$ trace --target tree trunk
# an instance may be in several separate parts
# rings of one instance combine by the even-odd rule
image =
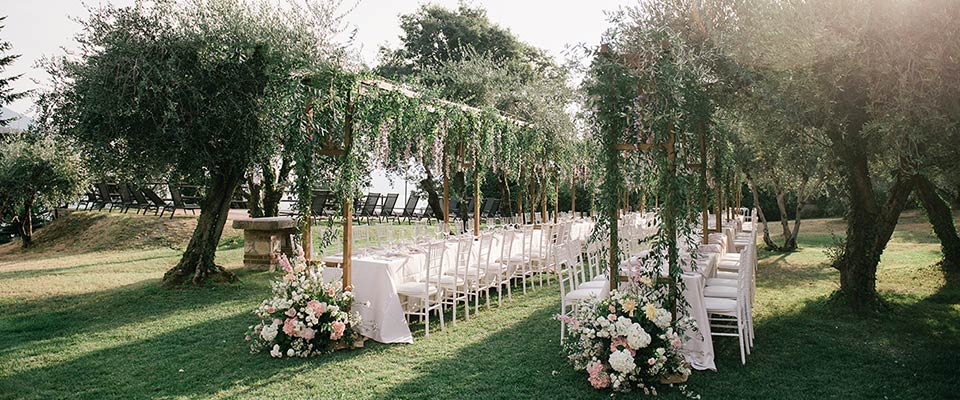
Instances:
[[[202,286],[210,279],[215,279],[219,281],[232,282],[236,280],[236,276],[231,272],[214,263],[215,253],[229,213],[232,194],[239,184],[242,177],[242,172],[231,172],[224,175],[213,175],[204,197],[201,201],[201,212],[193,235],[179,263],[163,275],[162,284],[166,287],[173,287],[189,282],[196,286]]]
[[[24,202],[24,209],[19,219],[19,234],[21,238],[22,248],[30,248],[32,245],[32,235],[33,231],[32,226],[32,209],[34,202],[33,197],[28,197]]]
[[[424,179],[420,181],[420,188],[427,193],[427,197],[428,205],[438,219],[442,220],[444,215],[441,203],[436,187],[433,176],[428,166],[424,163],[424,167],[426,175]]]
[[[249,189],[249,195],[247,207],[249,216],[255,218],[263,217],[264,213],[261,201],[262,196],[261,185],[261,179],[258,179],[255,169],[251,168],[248,177],[247,182]]]
[[[769,234],[768,224],[759,201],[758,191],[750,173],[746,171],[745,175],[752,193],[754,202],[754,207],[763,226],[763,239],[768,250],[774,251],[779,250],[779,246],[774,242],[772,240]],[[754,225],[753,229],[758,229]]]
[[[804,175],[796,194],[797,202],[795,210],[794,224],[793,225],[792,232],[787,239],[786,239],[782,248],[783,251],[794,251],[798,248],[797,239],[802,219],[801,214],[809,198],[807,194],[807,186],[810,178]]]
[[[783,233],[784,246],[780,247],[779,250],[786,250],[787,244],[792,241],[791,231],[789,227],[789,222],[790,220],[786,210],[787,208],[785,202],[785,193],[778,179],[774,178],[773,181],[776,194],[776,198],[780,216],[780,223],[782,227]]]
[[[284,193],[291,168],[291,160],[286,156],[282,158],[280,168],[278,172],[274,173],[273,166],[268,163],[263,166],[264,176],[263,199],[263,217],[275,217],[279,215],[279,205]]]
[[[957,233],[952,212],[949,205],[937,192],[932,182],[926,176],[916,175],[916,191],[924,207],[936,234],[941,243],[941,250],[943,254],[941,265],[950,280],[955,281],[960,275],[960,238]]]

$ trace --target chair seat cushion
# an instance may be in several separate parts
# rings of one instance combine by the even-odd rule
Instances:
[[[608,282],[608,280],[606,276],[602,275],[597,275],[590,280],[593,281],[601,281]]]
[[[435,286],[425,282],[406,282],[397,286],[397,293],[402,295],[413,296],[423,296],[424,293],[433,294],[437,292],[438,288]]]
[[[566,293],[565,299],[569,302],[577,302],[591,298],[597,298],[602,296],[602,289],[588,289],[579,289]]]
[[[707,287],[714,286],[720,286],[737,287],[739,282],[735,279],[712,278],[708,278],[706,282]]]
[[[465,282],[462,278],[451,275],[443,275],[440,279],[440,285],[445,288],[451,288],[461,286],[463,286]]]
[[[723,298],[734,299],[737,297],[737,288],[728,286],[706,286],[704,289],[704,296],[711,297]]]
[[[577,289],[602,289],[609,286],[609,282],[605,280],[601,281],[593,281],[585,282],[579,285]]]
[[[731,299],[711,297],[704,297],[704,301],[705,307],[708,313],[732,313],[736,312],[737,302]]]
[[[736,280],[740,277],[739,276],[737,272],[722,271],[718,271],[716,274],[716,279],[730,280]]]

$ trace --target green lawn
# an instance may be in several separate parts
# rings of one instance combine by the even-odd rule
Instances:
[[[252,310],[269,292],[270,273],[239,271],[240,283],[201,289],[165,290],[158,287],[159,276],[176,261],[183,242],[156,239],[168,232],[190,231],[191,218],[176,218],[135,244],[107,240],[90,246],[83,243],[90,230],[111,236],[110,225],[157,224],[156,219],[141,217],[83,217],[104,218],[67,236],[81,238],[71,247],[51,245],[25,255],[11,246],[0,247],[0,399],[105,398],[569,398],[608,398],[610,393],[593,391],[584,378],[567,367],[559,348],[559,324],[550,317],[560,309],[556,285],[516,296],[502,307],[481,312],[480,317],[424,338],[417,326],[414,345],[385,345],[369,342],[366,348],[318,359],[273,359],[265,354],[250,355],[242,336],[253,320]],[[830,243],[830,232],[843,233],[843,224],[834,220],[805,221],[801,236],[801,251],[787,255],[761,253],[755,323],[757,342],[746,366],[741,366],[735,339],[716,338],[718,372],[695,372],[688,388],[705,399],[755,398],[760,399],[935,399],[960,397],[960,289],[944,286],[941,272],[932,265],[939,259],[939,246],[921,215],[907,213],[882,261],[878,285],[893,309],[881,317],[858,318],[825,300],[838,284],[837,273],[824,264],[823,248]],[[243,251],[238,233],[228,229],[217,260],[238,269]],[[673,390],[665,398],[683,397]]]

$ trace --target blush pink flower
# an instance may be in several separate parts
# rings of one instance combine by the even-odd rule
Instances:
[[[310,328],[306,328],[300,333],[300,337],[306,340],[310,340],[314,339],[316,332],[314,329]]]
[[[293,272],[293,269],[286,255],[281,255],[278,261],[279,266],[280,265],[284,272],[291,273]]]
[[[272,314],[273,313],[277,310],[272,306],[271,306],[267,308],[267,312]]]
[[[629,347],[627,339],[624,337],[618,337],[611,340],[610,351],[613,352],[623,349],[627,350],[631,352],[631,354],[635,356],[636,352],[635,350]]]
[[[617,316],[614,314],[609,314],[607,318],[608,318],[608,320],[612,322],[617,320]]]
[[[283,332],[289,336],[293,337],[297,335],[296,327],[294,319],[288,318],[285,322],[283,326]]]
[[[603,372],[603,364],[597,362],[588,367],[589,378],[588,380],[593,387],[597,389],[603,389],[609,386],[610,382],[610,376],[605,372]]]
[[[334,321],[332,324],[333,332],[331,332],[330,337],[331,340],[337,340],[343,336],[346,326],[344,322],[338,321]]]
[[[671,341],[671,345],[675,348],[679,349],[681,347],[682,343],[681,339],[679,338],[675,338]]]
[[[648,359],[648,363],[651,367],[652,366],[656,364],[656,359],[652,358]]]
[[[314,315],[318,316],[324,314],[326,311],[326,303],[322,303],[317,300],[312,300],[306,304],[307,308],[312,311]]]
[[[297,313],[297,311],[295,308],[291,307],[290,310],[289,308],[285,314],[285,315],[291,318],[292,318],[296,317]]]

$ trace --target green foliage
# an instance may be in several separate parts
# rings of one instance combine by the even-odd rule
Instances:
[[[10,87],[12,83],[19,79],[22,75],[17,75],[8,77],[0,76],[0,106],[5,105],[17,100],[25,97],[31,93],[28,92],[14,92],[12,87]],[[6,54],[13,48],[10,42],[0,40],[0,74],[2,74],[6,69],[9,66],[21,56],[18,54]],[[0,127],[7,126],[12,119],[6,119],[0,118]],[[4,16],[0,18],[1,23],[8,17]],[[4,26],[0,24],[0,30],[2,30]]]
[[[20,136],[16,140],[6,143],[0,143],[0,212],[6,220],[23,215],[25,206],[41,209],[50,209],[74,200],[82,191],[84,184],[83,168],[79,156],[71,149],[51,139],[39,139]]]

